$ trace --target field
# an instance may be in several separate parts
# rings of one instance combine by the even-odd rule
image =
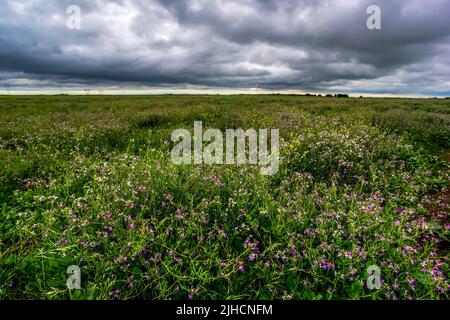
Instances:
[[[245,96],[0,96],[0,299],[387,299],[449,299],[449,257],[450,99],[375,99],[256,95]],[[179,128],[193,129],[194,121],[202,121],[207,128],[278,128],[280,132],[280,169],[275,176],[263,176],[256,165],[176,165],[170,160],[172,131]],[[81,290],[69,290],[66,286],[69,265],[81,266]],[[369,266],[380,267],[380,287],[370,289],[367,283]]]

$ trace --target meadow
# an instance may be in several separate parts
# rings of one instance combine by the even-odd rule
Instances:
[[[450,100],[312,97],[276,95],[224,96],[169,96],[0,96],[0,299],[390,299],[445,299],[449,297]],[[280,129],[280,166],[277,175],[262,176],[257,165],[175,165],[171,160],[171,133],[178,128],[192,129],[195,121],[202,121],[205,128]],[[67,269],[71,264],[81,267],[81,290],[69,290],[66,285]],[[367,267],[376,265],[380,268],[380,287],[369,289]]]

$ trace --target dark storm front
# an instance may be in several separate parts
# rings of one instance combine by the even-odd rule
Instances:
[[[176,314],[181,316],[182,315],[204,316],[202,317],[206,318],[211,315],[215,315],[227,317],[235,315],[273,315],[273,310],[272,305],[266,305],[258,304],[254,305],[246,304],[223,304],[216,306],[189,306],[185,304],[176,308]]]

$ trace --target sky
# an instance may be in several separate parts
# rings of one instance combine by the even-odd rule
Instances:
[[[324,93],[343,92],[351,94],[407,96],[450,96],[450,0],[205,0],[0,0],[0,93],[72,93],[76,92],[95,93],[235,93],[302,92]],[[369,29],[366,21],[374,16],[366,11],[371,4],[380,7],[380,29]],[[73,5],[80,9],[80,16],[73,10]]]

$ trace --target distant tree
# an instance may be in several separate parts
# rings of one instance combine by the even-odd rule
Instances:
[[[349,98],[349,95],[347,94],[336,94],[335,97],[342,98]]]
[[[326,97],[334,97],[330,94],[326,94]]]

